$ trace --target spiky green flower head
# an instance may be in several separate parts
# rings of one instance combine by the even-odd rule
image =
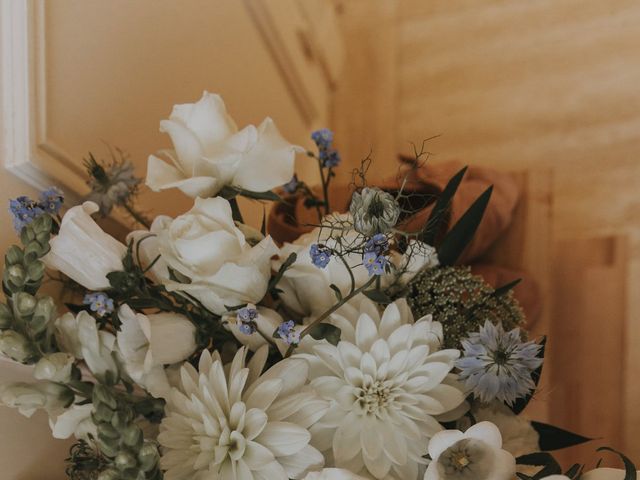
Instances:
[[[414,278],[408,285],[407,300],[415,316],[419,318],[429,314],[433,315],[433,320],[441,323],[444,330],[444,348],[460,348],[462,339],[468,336],[469,332],[476,331],[488,320],[495,325],[501,322],[506,331],[523,325],[525,320],[523,311],[511,292],[500,295],[494,295],[494,290],[482,277],[472,274],[469,267],[452,266],[426,269]]]

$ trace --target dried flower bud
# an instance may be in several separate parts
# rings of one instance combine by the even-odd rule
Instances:
[[[25,292],[20,292],[13,296],[14,307],[17,314],[22,317],[27,317],[33,314],[37,305],[37,301],[35,297]]]
[[[400,212],[400,207],[395,198],[389,193],[377,188],[369,188],[365,187],[359,192],[355,192],[352,197],[350,208],[350,212],[353,218],[354,224],[354,229],[358,232],[366,236],[371,236],[380,233],[385,233],[395,226],[398,220]]]

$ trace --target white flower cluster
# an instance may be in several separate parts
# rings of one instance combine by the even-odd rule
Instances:
[[[100,448],[107,464],[101,478],[188,480],[365,480],[512,480],[516,473],[516,457],[538,450],[539,437],[529,421],[515,415],[504,403],[485,404],[512,392],[529,394],[533,369],[540,364],[537,345],[521,342],[518,332],[487,325],[481,333],[466,332],[475,342],[464,351],[443,347],[443,326],[429,315],[416,319],[400,293],[418,272],[439,266],[436,249],[399,228],[400,206],[393,194],[371,187],[356,193],[349,214],[319,215],[320,226],[284,246],[242,223],[235,195],[257,197],[292,180],[295,153],[303,150],[284,140],[271,120],[238,130],[219,96],[205,93],[199,102],[175,106],[169,119],[161,122],[161,131],[169,133],[175,149],[149,157],[146,184],[155,191],[176,188],[195,199],[192,209],[174,218],[158,215],[147,230],[132,231],[123,244],[103,231],[91,217],[99,207],[90,201],[67,210],[42,261],[51,269],[61,272],[88,293],[78,311],[65,313],[30,337],[9,328],[16,310],[38,325],[37,307],[0,308],[3,352],[33,365],[36,382],[7,385],[0,392],[0,401],[29,416],[39,409],[47,411],[55,438],[76,437]],[[331,146],[332,134],[325,130],[312,136],[321,150],[319,165],[330,173],[340,158]],[[591,480],[622,478],[619,471],[599,468],[580,477]],[[480,366],[490,362],[494,378],[489,383]],[[503,371],[516,371],[527,385],[503,376]],[[481,401],[473,396],[468,384],[483,387]],[[447,422],[455,422],[462,430],[446,430]],[[38,349],[30,349],[29,339],[38,339]],[[507,393],[497,391],[503,383],[510,387]],[[525,347],[528,354],[512,355]],[[546,479],[569,478],[556,474]]]

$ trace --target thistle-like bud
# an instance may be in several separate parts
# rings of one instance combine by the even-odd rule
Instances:
[[[32,359],[36,354],[36,352],[29,340],[21,334],[12,330],[8,330],[0,333],[0,352],[18,362],[25,363]]]

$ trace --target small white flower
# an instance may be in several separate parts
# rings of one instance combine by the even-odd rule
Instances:
[[[365,478],[355,474],[347,470],[334,468],[327,468],[317,472],[310,472],[303,480],[366,480]]]
[[[168,399],[158,438],[164,450],[161,462],[167,480],[202,480],[211,478],[276,480],[301,479],[308,472],[322,467],[324,460],[321,453],[308,444],[311,436],[308,430],[327,410],[329,403],[318,398],[314,391],[305,386],[307,371],[306,361],[293,359],[283,360],[262,374],[269,348],[263,347],[246,363],[246,348],[241,348],[228,368],[224,368],[217,352],[212,355],[206,350],[202,353],[198,370],[185,363],[181,371],[181,384],[179,388],[173,388]]]
[[[234,223],[229,202],[220,197],[205,199],[197,198],[194,207],[188,212],[173,219],[165,216],[156,217],[150,231],[157,237],[144,239],[144,233],[136,232],[130,237],[139,241],[143,264],[151,263],[160,253],[161,258],[154,266],[153,272],[169,290],[187,292],[216,314],[224,314],[228,307],[251,303],[258,304],[266,293],[271,272],[271,257],[279,251],[269,236],[254,246],[250,245],[241,231]],[[181,283],[169,279],[168,267],[189,279],[191,283]]]
[[[89,403],[84,405],[73,405],[56,416],[51,416],[49,421],[53,437],[59,439],[66,439],[72,436],[78,439],[87,439],[91,436],[95,438],[97,435],[97,429],[95,424],[92,419],[91,415],[93,410],[93,404]]]
[[[120,330],[117,335],[117,342],[126,372],[136,383],[145,388],[155,397],[165,397],[168,393],[170,387],[165,373],[164,366],[181,362],[189,357],[197,348],[195,337],[195,325],[185,317],[174,313],[163,313],[147,315],[135,312],[127,305],[122,305],[118,312],[118,317],[122,323]]]
[[[480,422],[470,428],[464,433],[458,430],[448,430],[438,433],[430,440],[428,449],[431,460],[423,480],[513,480],[516,469],[515,458],[508,452],[502,449],[502,440],[499,429],[490,422]]]
[[[441,325],[427,317],[415,321],[404,299],[388,305],[381,318],[375,305],[367,300],[361,300],[359,310],[344,309],[330,320],[342,330],[341,341],[335,347],[327,342],[302,342],[299,355],[310,363],[310,385],[331,404],[328,414],[312,427],[313,443],[335,466],[379,479],[414,480],[424,471],[426,449],[429,439],[443,429],[434,417],[458,407],[465,399],[461,390],[447,384],[450,372],[460,353],[456,350],[438,350],[443,335]]]
[[[73,401],[73,392],[66,387],[60,384],[48,381],[40,381],[33,383],[28,383],[20,382],[3,385],[0,388],[0,400],[1,404],[12,408],[17,408],[20,413],[26,417],[30,417],[39,409],[44,409],[49,415],[59,413]]]
[[[191,197],[209,197],[215,195],[225,186],[230,185],[254,192],[268,191],[289,181],[293,174],[295,153],[303,150],[287,142],[282,136],[271,119],[267,118],[257,127],[250,125],[239,131],[235,123],[227,113],[223,100],[219,96],[205,91],[201,99],[193,104],[175,105],[169,119],[161,121],[160,130],[170,135],[175,150],[160,152],[169,159],[170,164],[153,155],[149,157],[146,183],[154,192],[175,187]]]
[[[118,368],[114,357],[115,349],[115,336],[109,332],[98,330],[95,318],[85,311],[82,311],[75,316],[71,313],[67,313],[55,320],[55,333],[58,344],[63,351],[69,353],[78,359],[84,360],[91,372],[98,378],[103,378],[108,371],[117,376]]]
[[[65,383],[69,381],[71,377],[71,372],[74,360],[74,358],[71,354],[63,352],[57,352],[43,356],[37,363],[34,369],[34,377],[39,380],[48,380],[61,383]]]
[[[126,253],[127,248],[100,228],[90,216],[99,210],[98,204],[88,201],[79,206],[69,209],[62,219],[59,234],[50,241],[51,250],[43,259],[46,266],[52,269],[60,271],[89,290],[103,290],[111,286],[106,276],[110,272],[123,270],[122,260]]]

